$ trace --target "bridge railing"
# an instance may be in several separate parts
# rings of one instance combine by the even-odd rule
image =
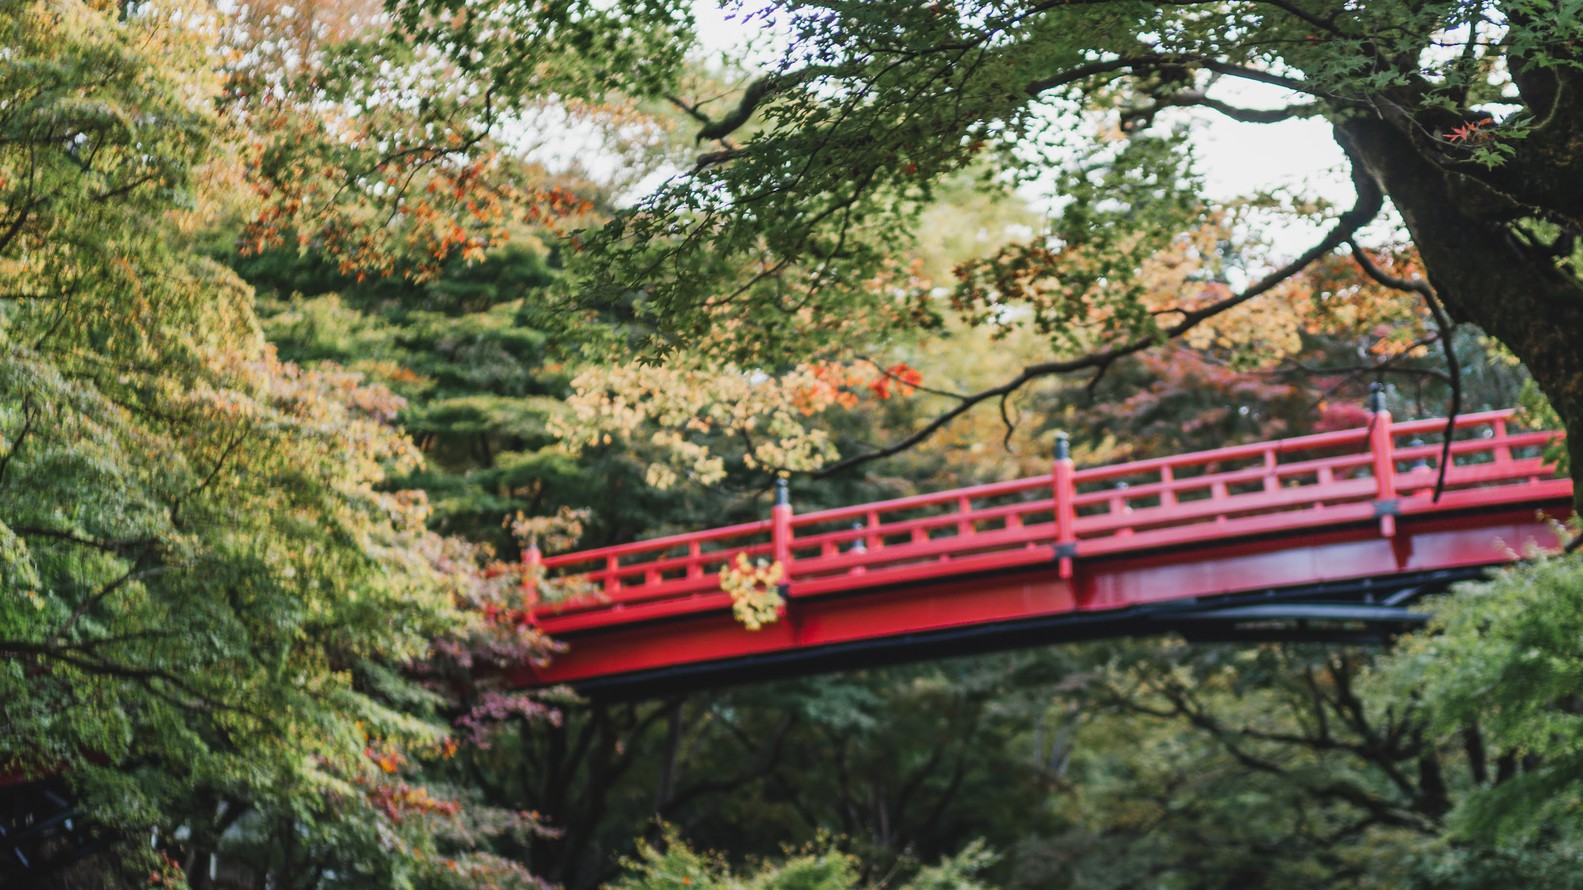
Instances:
[[[1053,474],[798,515],[793,521],[790,549],[798,583],[826,578],[880,573],[905,567],[1017,551],[1041,554],[1047,560],[1047,546],[1057,540],[1056,497]]]
[[[768,559],[773,553],[770,520],[767,520],[546,557],[539,561],[544,578],[564,588],[561,592],[565,598],[542,607],[561,614],[605,608],[610,605],[661,600],[719,592],[719,569],[733,563],[741,553],[751,560]]]
[[[1561,437],[1561,433],[1544,431],[1511,431],[1512,410],[1458,416],[1450,447],[1450,466],[1446,469],[1445,491],[1459,491],[1549,478],[1555,469],[1543,459],[1546,448]],[[1402,496],[1431,495],[1437,484],[1444,445],[1439,439],[1445,428],[1445,420],[1426,420],[1396,424],[1393,428],[1393,455],[1397,493]]]
[[[1068,575],[1073,557],[1191,544],[1240,535],[1275,533],[1334,522],[1377,521],[1388,536],[1404,506],[1431,499],[1438,484],[1445,420],[1396,423],[1381,409],[1367,427],[1079,470],[1061,450],[1050,474],[796,515],[784,501],[769,520],[543,558],[542,575],[574,595],[537,611],[562,631],[604,622],[606,613],[660,617],[718,608],[729,603],[719,584],[719,571],[742,555],[753,561],[779,560],[793,594],[812,595],[857,587],[1051,562],[1053,556]],[[1539,481],[1552,475],[1541,454],[1558,433],[1510,431],[1511,410],[1461,415],[1455,419],[1443,489],[1455,493]]]

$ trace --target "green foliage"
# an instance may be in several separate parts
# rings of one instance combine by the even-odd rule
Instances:
[[[871,2],[781,6],[772,17],[788,32],[784,59],[748,90],[737,110],[726,109],[699,129],[700,139],[725,139],[753,119],[744,144],[701,155],[690,177],[679,177],[585,239],[592,265],[585,283],[614,302],[639,292],[638,312],[662,322],[656,345],[711,343],[738,362],[779,354],[813,352],[830,343],[826,310],[846,320],[869,316],[859,338],[881,337],[915,320],[856,285],[895,260],[895,248],[939,182],[990,156],[1014,177],[1036,179],[1054,155],[1068,156],[1060,192],[1071,200],[1058,226],[1038,241],[1053,250],[1095,239],[1124,249],[1093,269],[1093,281],[1124,288],[1129,259],[1159,248],[1158,238],[1130,239],[1128,233],[1142,228],[1168,239],[1181,228],[1180,210],[1198,211],[1178,138],[1139,137],[1114,148],[1101,144],[1073,161],[1058,128],[1074,126],[1077,100],[1106,110],[1148,104],[1149,94],[1193,87],[1200,73],[1191,59],[1214,58],[1224,69],[1254,62],[1275,45],[1299,68],[1309,62],[1329,88],[1357,79],[1383,90],[1400,78],[1355,71],[1354,58],[1327,41],[1322,52],[1301,44],[1312,24],[1238,5],[1211,12],[1123,3],[1063,7],[989,3],[936,8]],[[1363,57],[1378,47],[1376,29],[1415,39],[1442,14],[1458,20],[1461,13],[1448,7],[1421,14],[1382,10],[1373,21],[1336,22],[1339,31],[1357,25],[1371,37],[1348,47]],[[755,308],[724,338],[716,328],[723,300]],[[1096,192],[1091,162],[1108,155],[1104,191]],[[1137,308],[1137,296],[1117,294],[1103,306]],[[1128,82],[1128,65],[1105,60],[1142,59]],[[1068,331],[1052,316],[1048,331]]]
[[[1158,317],[1149,311],[1160,283],[1139,273],[1154,257],[1171,252],[1182,233],[1204,223],[1206,208],[1197,194],[1199,180],[1192,168],[1192,151],[1183,131],[1167,137],[1141,136],[1116,145],[1097,144],[1065,170],[1057,187],[1066,202],[1047,232],[1031,242],[1013,245],[990,258],[966,263],[958,269],[959,287],[953,303],[972,325],[1004,328],[1026,322],[1060,353],[1078,354],[1121,337],[1164,338]]]
[[[1564,425],[1561,418],[1545,395],[1532,381],[1527,381],[1519,393],[1517,401],[1520,420],[1526,425],[1535,429],[1552,430],[1562,429]],[[1547,446],[1544,453],[1545,460],[1556,465],[1559,472],[1568,473],[1571,467],[1571,457],[1562,440]]]
[[[209,52],[217,25],[207,4],[155,3],[124,6],[21,0],[0,15],[0,89],[8,98],[0,139],[0,554],[0,701],[5,702],[0,771],[32,778],[62,776],[97,827],[130,840],[117,853],[133,873],[163,853],[197,859],[228,845],[239,851],[268,838],[255,864],[288,875],[333,867],[346,886],[444,886],[442,859],[455,856],[463,874],[493,869],[504,886],[522,883],[526,873],[471,859],[452,804],[406,784],[371,757],[385,747],[436,757],[447,728],[432,719],[438,700],[395,672],[470,626],[456,604],[473,592],[476,553],[428,531],[423,496],[389,489],[390,474],[412,472],[418,455],[390,422],[403,402],[389,391],[339,367],[308,370],[280,360],[261,336],[250,289],[201,253],[189,233],[213,197],[204,163],[232,135],[215,113],[218,84]]]
[[[1149,127],[1179,104],[1225,111],[1202,95],[1224,76],[1272,83],[1309,96],[1290,115],[1327,116],[1359,163],[1359,231],[1375,186],[1395,199],[1449,308],[1539,358],[1560,416],[1577,420],[1560,369],[1576,351],[1564,310],[1533,312],[1515,275],[1537,268],[1561,296],[1576,282],[1573,101],[1578,3],[1507,3],[1499,26],[1477,5],[1370,3],[1319,13],[1288,5],[830,3],[768,12],[790,38],[785,59],[723,111],[679,97],[711,144],[690,170],[562,248],[540,242],[596,201],[506,150],[547,103],[594,108],[618,91],[654,102],[677,90],[692,37],[691,4],[656,1],[483,5],[442,0],[391,2],[386,32],[285,51],[243,46],[226,62],[213,4],[9,0],[0,27],[0,633],[1,771],[66,775],[94,818],[139,840],[132,864],[170,871],[140,841],[193,857],[218,849],[290,882],[376,887],[522,886],[529,860],[587,884],[656,812],[730,857],[645,846],[621,886],[860,887],[893,872],[917,888],[974,887],[981,871],[1014,886],[1197,886],[1474,885],[1503,870],[1564,886],[1578,857],[1577,574],[1573,562],[1543,563],[1447,603],[1442,634],[1404,647],[1393,709],[1352,694],[1365,657],[1288,648],[1190,650],[1147,644],[873,673],[645,705],[589,706],[542,736],[524,728],[549,710],[531,699],[483,695],[459,722],[496,746],[431,770],[475,787],[422,785],[423,762],[450,753],[439,715],[474,667],[544,654],[534,634],[467,619],[458,606],[496,606],[510,579],[479,577],[479,551],[437,530],[510,551],[503,514],[594,506],[590,543],[763,512],[752,477],[727,476],[736,491],[655,494],[638,449],[604,443],[574,461],[555,446],[578,345],[738,360],[738,382],[828,356],[897,348],[956,373],[928,340],[954,308],[967,324],[1038,334],[1044,353],[992,355],[1025,364],[1162,338],[1207,299],[1233,303],[1226,274],[1238,224],[1203,200],[1182,133]],[[1114,369],[1147,396],[1091,424],[1094,454],[1121,429],[1157,449],[1300,423],[1306,393],[1203,368],[1170,380],[1144,363]],[[1047,227],[957,270],[954,307],[899,254],[940,197],[970,178],[1051,185],[1063,196]],[[903,492],[925,477],[994,473],[1023,459],[987,458],[962,450],[913,457],[892,476],[799,485],[798,508]],[[920,409],[887,404],[830,421],[834,441],[916,425]],[[1561,329],[1561,352],[1549,354],[1481,308],[1505,301],[1510,315]],[[1267,334],[1217,329],[1215,361],[1248,362]],[[1480,774],[1466,738],[1471,723],[1511,769]],[[1275,403],[1258,416],[1213,412],[1238,397]],[[543,804],[568,830],[552,840],[526,810]],[[201,249],[240,228],[245,257]],[[1073,416],[1064,391],[1042,401],[1048,418]],[[742,877],[729,868],[752,856],[784,858]],[[785,860],[784,843],[842,836]],[[1464,26],[1474,39],[1454,53],[1437,45]],[[1516,98],[1520,109],[1496,121],[1491,102]],[[1357,351],[1343,336],[1314,351]],[[1007,852],[992,864],[973,837]],[[405,676],[420,661],[431,689]]]
[[[1583,712],[1577,692],[1583,682],[1583,661],[1578,658],[1577,641],[1583,632],[1583,565],[1576,557],[1544,558],[1503,572],[1489,582],[1465,585],[1433,602],[1434,616],[1429,632],[1413,636],[1382,666],[1383,681],[1399,700],[1410,698],[1423,709],[1433,731],[1449,735],[1477,725],[1488,744],[1521,766],[1470,794],[1452,815],[1451,824],[1459,837],[1491,844],[1540,841],[1577,846],[1578,814],[1583,807]]]
[[[1411,857],[1412,872],[1402,885],[1419,890],[1478,890],[1492,886],[1513,885],[1572,890],[1583,886],[1583,876],[1578,867],[1583,854],[1574,843],[1549,843],[1542,846],[1471,844],[1441,840],[1424,848]]]
[[[343,275],[319,254],[269,251],[256,257],[232,259],[239,273],[260,290],[262,325],[283,356],[313,367],[324,363],[353,370],[387,386],[407,400],[395,418],[425,456],[422,466],[394,477],[392,485],[424,490],[432,510],[431,527],[490,545],[500,554],[513,554],[519,543],[501,519],[514,514],[549,515],[562,508],[595,508],[583,544],[630,538],[663,522],[683,524],[698,494],[659,492],[644,482],[646,466],[637,456],[617,448],[592,448],[575,458],[563,448],[552,427],[570,416],[564,404],[576,366],[575,344],[557,340],[525,318],[528,308],[551,300],[545,289],[557,273],[542,245],[526,235],[473,264],[452,259],[435,277],[420,283]]]
[[[420,1],[396,0],[388,5],[401,28],[379,44],[384,50],[397,52],[411,40],[431,45],[456,62],[462,75],[491,84],[503,105],[551,94],[598,100],[617,87],[639,96],[661,95],[675,80],[691,42],[693,19],[690,4],[666,0],[624,0],[614,3],[563,0],[531,6],[498,3],[484,12],[459,0]],[[545,56],[555,57],[554,65],[544,65]]]
[[[734,875],[718,857],[697,853],[679,840],[673,830],[666,832],[662,846],[640,843],[637,858],[623,862],[628,872],[611,890],[799,890],[857,890],[875,885],[862,880],[854,858],[829,848],[828,839],[806,852],[773,862],[764,862],[751,875]],[[988,890],[976,877],[994,858],[979,844],[972,844],[961,853],[920,871],[914,879],[900,886],[897,890]]]

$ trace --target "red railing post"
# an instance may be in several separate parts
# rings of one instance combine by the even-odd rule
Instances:
[[[1395,478],[1394,443],[1391,429],[1392,419],[1385,403],[1383,386],[1377,383],[1371,386],[1370,399],[1371,420],[1369,430],[1369,443],[1372,460],[1372,468],[1376,483],[1375,511],[1380,521],[1381,534],[1387,538],[1395,535],[1395,517],[1398,510],[1397,492]]]
[[[1059,578],[1070,579],[1073,573],[1073,558],[1076,552],[1075,521],[1075,497],[1074,466],[1071,456],[1069,438],[1065,432],[1057,434],[1052,474],[1053,480],[1054,514],[1057,535],[1055,552],[1058,560]]]
[[[525,610],[530,614],[540,603],[538,581],[542,566],[542,554],[539,548],[536,537],[531,537],[522,552],[522,574],[521,591]]]
[[[700,542],[696,539],[688,542],[688,559],[685,576],[689,579],[701,578],[703,574],[702,563],[702,551]]]
[[[781,578],[778,586],[781,602],[776,613],[784,619],[787,612],[792,563],[792,510],[789,497],[789,485],[785,478],[776,479],[775,500],[771,513],[771,544],[773,560],[781,566]]]
[[[782,566],[782,583],[790,582],[792,530],[791,526],[792,512],[789,497],[789,487],[786,479],[777,479],[775,498],[771,516],[772,559]]]

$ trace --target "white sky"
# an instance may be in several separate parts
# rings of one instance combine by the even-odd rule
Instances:
[[[1228,120],[1209,111],[1203,114],[1210,122],[1197,142],[1211,197],[1222,199],[1243,195],[1260,188],[1284,186],[1310,193],[1317,191],[1321,196],[1346,205],[1353,194],[1343,154],[1332,138],[1330,124],[1320,119],[1295,120],[1278,124],[1249,124]]]

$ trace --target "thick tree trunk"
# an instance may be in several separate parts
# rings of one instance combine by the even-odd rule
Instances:
[[[1516,239],[1506,223],[1487,213],[1505,199],[1500,193],[1469,177],[1446,170],[1433,159],[1425,157],[1402,130],[1378,118],[1357,117],[1336,125],[1337,140],[1371,175],[1400,212],[1426,266],[1429,279],[1455,321],[1475,324],[1507,346],[1525,365],[1566,424],[1573,481],[1583,495],[1583,331],[1583,284],[1569,271],[1557,267],[1554,256]]]

